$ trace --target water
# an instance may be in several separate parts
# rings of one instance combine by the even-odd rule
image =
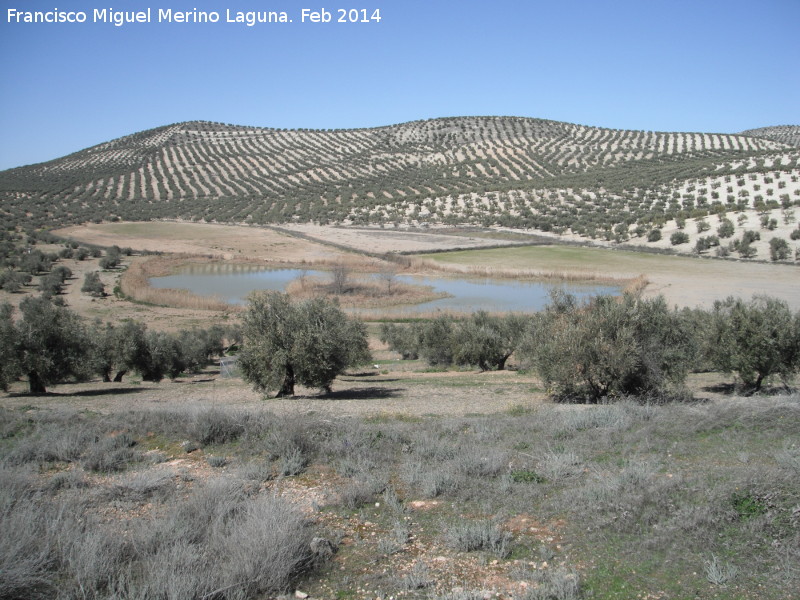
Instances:
[[[528,312],[540,310],[548,304],[550,289],[560,288],[580,298],[600,294],[621,294],[620,287],[591,284],[566,284],[486,278],[397,276],[397,281],[419,285],[432,286],[436,292],[445,292],[451,296],[415,305],[358,310],[352,311],[367,315],[373,313],[405,315],[440,310],[446,311],[471,312],[478,310]],[[251,291],[260,290],[283,291],[288,283],[304,274],[308,276],[329,279],[331,275],[324,271],[292,269],[267,269],[253,265],[221,265],[189,266],[177,274],[150,279],[152,287],[186,289],[200,296],[216,296],[232,304],[243,304]]]

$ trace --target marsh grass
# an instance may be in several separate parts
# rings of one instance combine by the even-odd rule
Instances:
[[[142,261],[132,263],[120,278],[119,288],[124,296],[141,303],[163,306],[186,308],[194,310],[205,310],[224,311],[235,310],[235,308],[219,298],[200,296],[183,289],[155,288],[150,285],[149,278],[167,275],[171,273],[177,268],[187,263],[192,257],[188,256],[157,257]]]
[[[306,299],[320,297],[335,298],[342,307],[356,308],[376,308],[390,306],[419,304],[447,297],[450,295],[443,292],[435,292],[431,286],[416,285],[396,281],[387,286],[387,282],[360,277],[350,277],[345,285],[340,287],[334,282],[314,277],[301,277],[289,283],[286,288],[286,292],[295,299]]]
[[[648,283],[644,275],[640,275],[634,278],[614,277],[603,274],[601,270],[593,271],[577,269],[571,270],[548,270],[506,267],[491,265],[469,264],[461,264],[457,262],[446,262],[432,258],[423,258],[413,257],[410,261],[410,267],[417,271],[434,271],[483,278],[492,278],[569,283],[592,283],[606,285],[633,286],[642,290]],[[465,251],[479,253],[480,251]]]

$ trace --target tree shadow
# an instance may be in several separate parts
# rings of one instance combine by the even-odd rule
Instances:
[[[744,385],[741,383],[722,383],[713,385],[706,386],[700,389],[705,391],[718,393],[723,395],[748,397],[751,396],[777,396],[794,393],[799,389],[795,386],[791,386],[786,384],[765,384],[758,390],[751,386]]]
[[[325,400],[365,400],[394,398],[398,397],[405,390],[402,388],[367,387],[365,388],[354,388],[334,391],[317,395],[313,398]]]
[[[88,397],[108,395],[117,395],[139,393],[149,391],[145,388],[131,387],[129,388],[118,388],[100,389],[86,390],[74,392],[46,392],[43,394],[38,394],[27,392],[21,392],[9,393],[9,397],[17,398],[22,397],[52,397],[56,398],[73,397]]]
[[[376,383],[388,383],[401,381],[401,378],[381,378],[373,381]],[[349,381],[348,376],[340,377],[337,379],[345,382]],[[380,377],[380,374],[375,374],[374,377]]]
[[[381,372],[377,370],[373,370],[374,371],[350,372],[344,373],[344,376],[357,378],[366,377],[379,376]]]
[[[709,392],[727,395],[734,395],[737,391],[737,386],[733,383],[720,383],[702,387],[701,390]]]

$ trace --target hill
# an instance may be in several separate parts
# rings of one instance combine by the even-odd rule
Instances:
[[[741,134],[753,137],[758,137],[772,140],[784,143],[796,147],[800,147],[800,126],[795,126],[785,125],[783,126],[774,126],[748,130],[741,132]]]
[[[194,121],[166,126],[130,135],[48,162],[0,172],[0,194],[3,224],[45,227],[96,220],[144,220],[168,218],[254,224],[301,222],[370,224],[454,224],[497,225],[575,234],[592,238],[636,235],[676,217],[696,217],[732,209],[789,207],[800,199],[800,126],[765,127],[740,134],[684,133],[615,130],[537,119],[506,117],[457,117],[413,122],[377,128],[345,130],[283,130]]]

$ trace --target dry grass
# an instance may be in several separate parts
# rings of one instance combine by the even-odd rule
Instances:
[[[638,295],[644,292],[645,289],[650,282],[644,274],[642,274],[637,277],[630,280],[626,284],[623,289],[623,293],[627,294]]]
[[[286,288],[287,293],[295,299],[307,299],[317,297],[335,298],[342,307],[363,308],[377,308],[381,307],[423,303],[446,297],[449,295],[443,292],[436,293],[431,286],[414,285],[396,281],[388,282],[366,280],[361,278],[348,280],[340,294],[334,283],[318,278],[305,276],[292,281]]]
[[[120,290],[125,296],[138,302],[157,305],[194,309],[224,311],[234,308],[219,298],[199,296],[187,290],[166,288],[160,289],[154,288],[150,285],[149,278],[171,274],[179,267],[196,258],[188,255],[177,255],[170,257],[159,257],[140,262],[133,263],[123,275],[120,280]]]
[[[634,279],[607,275],[591,271],[562,271],[516,268],[499,268],[492,266],[446,263],[428,258],[410,258],[408,261],[409,269],[418,272],[432,271],[461,274],[472,277],[491,278],[504,278],[508,279],[572,283],[593,283],[605,285],[614,285],[627,286],[640,280],[646,281],[642,275]]]

